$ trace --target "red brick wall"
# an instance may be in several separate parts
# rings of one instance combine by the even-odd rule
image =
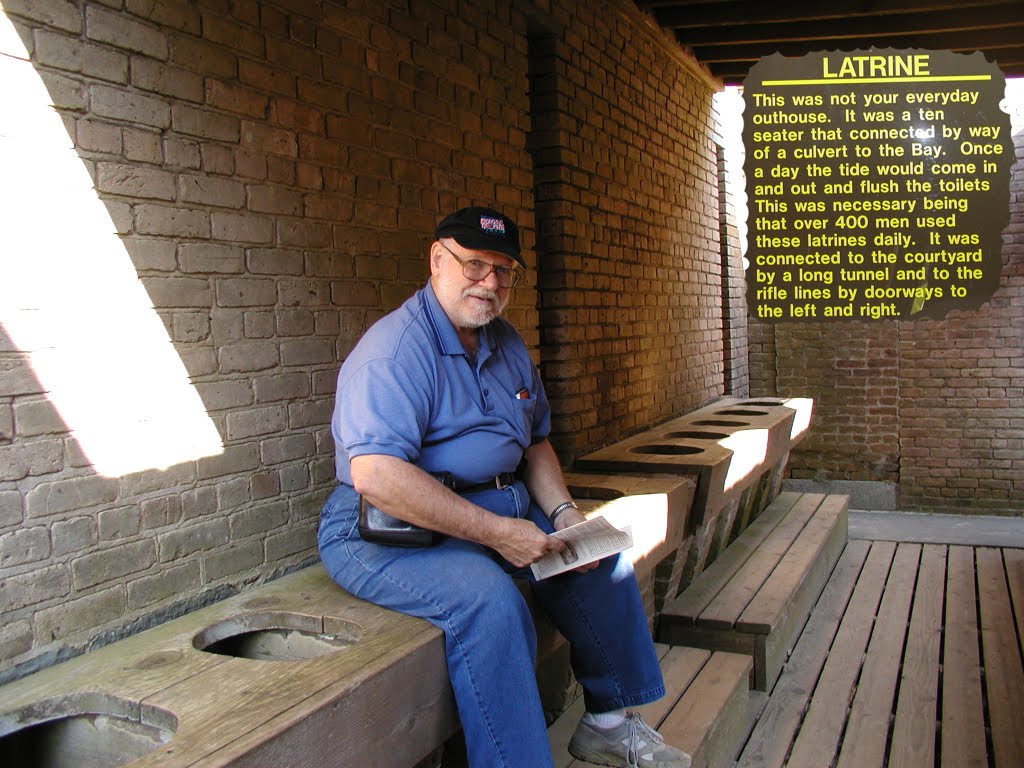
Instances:
[[[537,133],[530,138],[538,175],[537,211],[540,284],[542,371],[554,411],[553,440],[566,461],[702,404],[723,391],[722,277],[718,226],[718,171],[710,88],[662,37],[608,6],[582,4],[568,34],[557,40],[533,40],[533,78],[538,114]]]
[[[1000,286],[989,303],[974,313],[954,313],[943,322],[902,323],[899,328],[901,449],[900,492],[903,503],[914,508],[947,507],[968,511],[1013,510],[1024,514],[1024,161],[1024,132],[1015,137],[1017,160],[1011,175],[1011,220],[1004,233],[1003,264]]]
[[[856,323],[789,325],[751,324],[751,389],[753,393],[813,396],[817,402],[812,433],[791,459],[793,478],[884,481],[898,485],[900,506],[909,509],[1024,514],[1024,161],[1024,133],[1015,137],[1017,159],[1011,176],[1011,222],[1004,232],[1003,269],[1000,284],[991,301],[974,313],[954,312],[942,321],[862,324]]]
[[[776,387],[778,392],[815,398],[812,431],[791,458],[791,475],[796,478],[860,480],[894,482],[898,479],[900,448],[900,428],[898,405],[899,365],[893,329],[888,325],[854,322],[842,324],[817,323],[801,324],[779,324],[774,330]],[[752,380],[752,393],[766,393]]]

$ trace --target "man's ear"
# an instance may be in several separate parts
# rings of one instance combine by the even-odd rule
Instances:
[[[432,276],[440,271],[441,264],[444,254],[444,249],[440,241],[435,240],[430,247],[430,267]]]

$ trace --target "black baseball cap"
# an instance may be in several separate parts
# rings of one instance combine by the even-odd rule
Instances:
[[[460,209],[444,218],[435,229],[435,238],[452,238],[463,247],[473,250],[491,251],[503,254],[514,260],[522,267],[526,267],[520,252],[518,228],[513,220],[495,210],[484,207],[473,206]]]

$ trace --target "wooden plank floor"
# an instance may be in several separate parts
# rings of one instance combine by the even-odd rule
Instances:
[[[745,768],[809,768],[846,767],[959,768],[966,766],[1020,768],[1024,760],[1024,548],[896,541],[850,540],[735,765]]]

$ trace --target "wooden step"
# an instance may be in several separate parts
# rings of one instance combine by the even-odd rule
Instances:
[[[658,644],[667,693],[661,700],[636,708],[647,722],[664,736],[668,743],[692,755],[694,768],[715,768],[731,761],[751,726],[751,712],[749,684],[752,662],[747,656],[725,652],[713,652],[702,649],[674,647]],[[584,709],[582,696],[548,729],[555,768],[585,768],[593,764],[575,760],[566,750]]]
[[[658,640],[666,643],[751,654],[754,660],[753,688],[766,692],[774,684],[796,639],[838,559],[846,542],[848,496],[787,493],[781,494],[731,545],[674,600],[667,603],[659,619]]]
[[[843,620],[869,551],[868,542],[856,541],[847,546],[797,644],[737,762],[736,768],[780,768],[785,764],[788,751],[798,730],[816,684],[821,675],[840,624]],[[870,626],[870,620],[866,620],[854,611],[862,627]],[[833,696],[837,703],[845,706],[845,697]],[[859,601],[871,596],[862,592],[857,595]],[[880,566],[882,561],[874,560],[872,566]]]

